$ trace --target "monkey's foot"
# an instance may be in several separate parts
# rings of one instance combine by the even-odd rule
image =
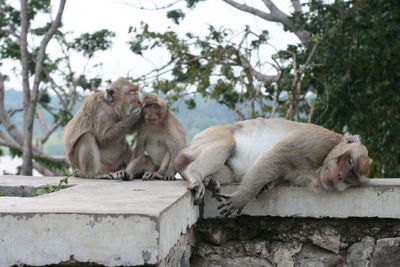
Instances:
[[[113,177],[113,173],[100,173],[93,177],[95,179],[102,179],[111,180],[115,179]]]
[[[209,176],[204,179],[204,184],[206,188],[212,192],[212,197],[214,197],[220,202],[222,202],[222,200],[219,196],[220,193],[221,195],[221,188],[219,183],[213,178]]]
[[[163,175],[161,179],[165,181],[175,181],[176,180],[175,175],[165,175],[164,177]]]
[[[200,181],[201,182],[194,182],[190,184],[187,188],[189,190],[193,191],[195,195],[194,198],[194,204],[197,205],[203,202],[205,190],[205,188],[204,184]]]
[[[240,215],[243,209],[247,202],[243,200],[243,195],[242,197],[234,193],[232,194],[219,194],[218,196],[221,198],[225,199],[225,202],[224,202],[217,207],[218,211],[219,209],[222,216],[228,217],[229,216],[236,211],[237,215]]]
[[[127,174],[125,170],[119,170],[119,171],[112,173],[112,179],[119,180],[129,181],[130,175]]]

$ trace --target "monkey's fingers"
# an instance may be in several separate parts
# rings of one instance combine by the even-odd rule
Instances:
[[[226,194],[218,193],[220,194],[216,194],[216,196],[222,199],[222,198],[225,199],[231,199],[231,195],[230,194]]]
[[[234,211],[233,207],[229,206],[231,207],[227,207],[221,211],[220,212],[221,215],[225,217],[226,217],[230,216],[233,212]]]
[[[231,206],[232,202],[230,201],[226,201],[228,202],[224,202],[220,204],[217,208],[218,210]]]
[[[172,181],[176,180],[175,176],[171,175],[166,175],[168,176],[163,176],[162,180],[168,181]]]
[[[112,179],[119,180],[126,180],[127,174],[125,171],[126,170],[119,170],[119,171],[112,173]]]
[[[154,173],[150,172],[145,172],[142,177],[142,180],[146,181],[151,180],[153,180],[155,178]]]

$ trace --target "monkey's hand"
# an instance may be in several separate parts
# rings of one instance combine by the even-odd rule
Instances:
[[[128,181],[130,176],[127,174],[125,170],[120,170],[118,171],[117,171],[113,173],[111,173],[112,179],[119,180],[121,180]]]
[[[213,178],[209,176],[208,175],[205,179],[204,177],[204,184],[206,188],[212,192],[212,197],[214,197],[218,200],[216,201],[222,202],[222,200],[219,196],[221,193],[221,188],[219,183]]]
[[[194,198],[194,204],[197,205],[203,202],[205,190],[205,186],[204,186],[203,182],[199,181],[198,181],[191,183],[187,188],[188,190],[193,191],[195,195]]]
[[[219,194],[218,196],[221,198],[225,199],[225,202],[224,202],[217,207],[218,210],[220,210],[220,214],[223,216],[227,217],[231,215],[232,213],[236,211],[237,215],[240,215],[243,209],[247,202],[244,198],[243,196],[238,195],[234,193],[230,194]]]
[[[128,116],[128,120],[129,120],[134,124],[139,121],[142,115],[142,108],[140,107],[135,107],[137,108],[133,108]]]
[[[172,181],[176,180],[175,175],[162,175],[156,172],[152,172],[148,171],[144,173],[142,177],[142,180],[157,180]]]

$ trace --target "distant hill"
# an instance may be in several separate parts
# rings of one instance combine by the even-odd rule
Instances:
[[[191,140],[194,135],[206,128],[213,125],[228,124],[235,121],[235,117],[234,112],[212,100],[207,100],[199,96],[195,98],[196,104],[196,108],[190,111],[183,102],[175,103],[171,106],[174,108],[179,107],[179,111],[174,113],[177,118],[187,130],[188,140]],[[49,139],[45,146],[45,151],[52,155],[64,155],[63,140],[63,128],[59,128]],[[11,108],[22,107],[23,99],[23,93],[24,92],[12,89],[8,89],[5,93],[5,98],[6,108]],[[18,128],[22,129],[23,119],[23,115],[21,111],[20,113],[15,114],[12,119]],[[52,117],[48,112],[43,112],[49,128],[54,122]],[[38,136],[40,132],[40,129],[37,122],[34,126],[34,136]],[[55,106],[59,105],[56,97],[52,97],[50,105]],[[79,107],[80,103],[76,105]]]

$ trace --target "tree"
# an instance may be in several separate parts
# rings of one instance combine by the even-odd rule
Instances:
[[[398,37],[400,33],[400,3],[394,0],[384,1],[372,0],[338,1],[328,6],[320,1],[314,1],[310,7],[310,11],[303,19],[310,22],[305,27],[315,36],[320,36],[320,50],[316,59],[321,67],[315,70],[309,80],[316,89],[318,93],[316,108],[313,121],[337,131],[346,131],[358,133],[362,136],[374,161],[371,176],[382,177],[400,177],[400,171],[400,91],[400,41]]]
[[[133,37],[130,43],[132,52],[143,56],[145,51],[164,46],[170,54],[171,61],[142,77],[144,80],[153,79],[153,87],[170,96],[174,100],[186,95],[199,94],[213,99],[235,111],[238,119],[261,116],[268,117],[284,116],[289,119],[300,120],[304,114],[312,113],[313,109],[312,103],[305,98],[310,89],[302,86],[303,75],[312,69],[311,60],[315,53],[318,44],[312,42],[312,38],[308,32],[302,29],[298,30],[291,16],[285,14],[271,1],[264,1],[265,6],[269,9],[270,13],[230,0],[225,2],[231,6],[259,17],[265,20],[282,23],[285,28],[294,32],[305,46],[291,46],[286,50],[280,51],[271,59],[259,57],[268,45],[268,31],[254,32],[247,25],[241,33],[235,33],[227,28],[217,29],[210,24],[208,36],[200,37],[192,33],[187,33],[185,38],[181,38],[173,31],[162,33],[151,31],[148,25],[144,23],[140,27],[132,28]],[[184,16],[184,12],[180,10],[171,10],[166,15],[177,24]],[[295,8],[295,14],[302,12],[299,1],[292,1]],[[265,71],[271,64],[275,69],[277,74],[269,74]],[[195,100],[191,98],[185,101],[191,108],[195,107]],[[198,1],[186,1],[189,8],[193,8]],[[242,36],[235,41],[232,41],[237,35]],[[282,99],[282,94],[289,96]],[[166,72],[171,76],[163,76]]]
[[[379,177],[394,177],[400,175],[399,114],[400,96],[398,92],[399,74],[399,2],[394,0],[384,2],[376,0],[338,0],[332,3],[316,0],[303,4],[298,0],[291,0],[293,10],[292,14],[286,14],[280,10],[272,0],[262,0],[266,11],[236,0],[222,0],[229,6],[268,21],[280,23],[286,31],[294,33],[300,39],[301,45],[288,45],[287,49],[277,52],[273,57],[271,62],[258,56],[263,46],[268,44],[268,33],[266,29],[261,32],[253,32],[247,26],[236,43],[230,41],[237,33],[231,33],[227,28],[219,29],[209,26],[209,35],[203,38],[190,33],[180,39],[174,31],[162,33],[152,32],[145,23],[139,28],[132,29],[133,37],[131,48],[134,53],[141,54],[156,47],[164,46],[171,54],[170,61],[151,72],[154,88],[172,96],[199,93],[204,96],[213,98],[237,112],[237,119],[259,116],[270,117],[281,116],[294,120],[311,121],[337,131],[357,133],[362,136],[369,149],[374,162],[371,176]],[[186,15],[181,9],[167,11],[167,16],[177,23]],[[196,4],[205,0],[186,0],[187,8],[195,8]],[[276,75],[266,75],[266,67],[270,63],[276,70]],[[310,92],[315,93],[317,98],[313,101],[306,97]],[[195,102],[187,99],[187,103],[194,108]],[[244,112],[247,105],[251,106],[249,112]],[[162,76],[170,71],[170,77]]]
[[[56,158],[43,152],[43,145],[57,128],[65,123],[72,115],[72,109],[79,96],[79,89],[94,90],[101,82],[100,78],[89,78],[83,74],[77,74],[71,67],[69,53],[73,50],[80,52],[89,60],[96,51],[108,49],[112,45],[111,39],[115,34],[105,29],[91,34],[85,34],[72,40],[68,40],[69,35],[60,31],[62,17],[66,0],[60,0],[55,19],[50,21],[41,27],[33,28],[34,22],[38,14],[45,14],[50,16],[52,12],[50,0],[21,0],[19,10],[12,2],[0,1],[0,44],[1,48],[0,59],[0,65],[4,68],[0,73],[0,120],[4,128],[0,132],[0,145],[10,148],[12,152],[22,156],[23,162],[21,174],[31,176],[33,167],[45,175],[54,175],[56,169],[65,168],[66,163],[64,158]],[[7,110],[4,103],[5,83],[11,76],[5,74],[4,62],[19,62],[19,69],[22,79],[22,87],[24,94],[23,107]],[[24,121],[22,132],[12,121],[13,114],[20,111],[24,111]],[[37,138],[37,142],[33,146],[33,133],[35,118],[39,121],[43,136]],[[58,44],[60,56],[53,59],[48,52],[47,48],[51,40],[54,45]],[[50,98],[48,94],[51,90],[57,96],[62,107],[58,109],[49,105]],[[43,118],[43,109],[53,115],[54,124],[49,128]]]

